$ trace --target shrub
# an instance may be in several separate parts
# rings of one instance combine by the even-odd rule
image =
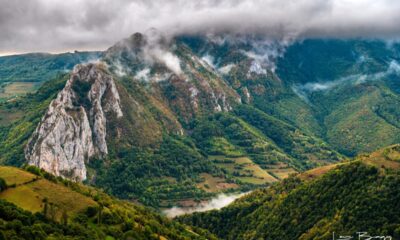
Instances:
[[[0,178],[0,192],[5,190],[6,188],[7,190],[7,185],[5,180],[2,178]]]

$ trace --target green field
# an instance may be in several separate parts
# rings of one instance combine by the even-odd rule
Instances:
[[[266,170],[262,169],[259,165],[255,164],[251,159],[247,157],[243,157],[231,158],[223,156],[210,156],[209,158],[215,162],[221,168],[226,170],[229,174],[233,175],[233,178],[245,183],[256,184],[262,184],[271,183],[277,181],[277,179],[269,174]]]
[[[0,199],[3,199],[15,204],[23,209],[34,213],[43,211],[46,198],[49,204],[53,204],[57,210],[56,218],[60,219],[62,212],[66,211],[71,214],[76,214],[84,210],[90,206],[97,206],[97,203],[90,198],[72,190],[65,186],[51,182],[35,175],[13,167],[0,166],[0,178],[3,178],[10,187],[4,191],[0,193]]]
[[[0,166],[0,177],[4,179],[6,182],[8,186],[14,185],[19,185],[30,182],[33,180],[37,178],[37,176],[28,172],[15,168],[3,166]]]
[[[200,188],[207,192],[219,192],[230,189],[236,189],[240,186],[234,183],[228,183],[225,178],[217,177],[215,177],[209,174],[205,173],[199,175],[204,180],[196,186]]]
[[[105,194],[101,190],[78,183],[71,182],[54,176],[40,169],[30,166],[24,170],[13,167],[0,166],[0,179],[6,182],[7,187],[2,186],[0,193],[0,224],[1,228],[0,239],[114,239],[213,239],[217,238],[202,230],[193,229],[168,219],[150,210],[127,201],[118,200]]]
[[[32,92],[33,92],[38,89],[39,85],[38,83],[30,82],[13,82],[11,83],[6,83],[1,85],[0,88],[0,99],[8,99],[26,94]]]

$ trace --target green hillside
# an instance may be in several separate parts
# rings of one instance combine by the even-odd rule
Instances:
[[[75,52],[73,53],[53,54],[37,53],[18,55],[0,57],[0,101],[8,100],[28,93],[32,93],[40,87],[41,83],[54,79],[58,75],[70,71],[75,65],[80,63],[97,60],[101,56],[101,52]]]
[[[0,148],[0,160],[2,164],[21,166],[25,163],[24,151],[23,150],[29,138],[42,117],[51,101],[64,86],[67,79],[68,75],[64,74],[53,80],[44,83],[35,93],[31,93],[11,101],[0,103],[0,137],[1,141]]]
[[[281,48],[272,44],[265,44],[257,38],[246,37],[229,39],[221,43],[200,37],[182,37],[179,39],[192,48],[197,55],[211,57],[216,70],[230,65],[230,71],[222,74],[225,80],[236,90],[254,107],[287,123],[309,135],[320,138],[336,150],[347,156],[354,156],[360,153],[374,151],[382,147],[399,142],[399,114],[397,108],[400,90],[399,79],[400,44],[395,43],[389,46],[385,41],[371,40],[309,39],[296,42],[288,46],[275,58],[276,66],[275,72],[271,71],[264,67],[265,74],[249,73],[249,68],[255,61],[261,68],[266,65],[256,57],[261,58],[267,56],[273,50],[279,52]],[[246,53],[256,55],[254,59],[247,57]]]
[[[260,39],[252,38],[227,41],[221,44],[204,37],[178,37],[169,45],[163,47],[163,51],[167,51],[179,60],[180,73],[173,73],[163,61],[146,62],[146,36],[137,33],[113,46],[102,55],[102,60],[108,65],[101,71],[113,77],[119,94],[123,117],[119,118],[111,114],[107,115],[107,156],[84,160],[88,178],[85,183],[102,188],[108,193],[158,208],[164,208],[186,205],[189,201],[193,206],[222,192],[240,192],[266,186],[283,179],[294,173],[333,163],[346,158],[399,142],[399,113],[397,109],[400,99],[399,75],[397,65],[399,49],[396,43],[390,48],[378,41],[310,40],[293,43],[272,59],[276,67],[271,67],[270,62],[260,62],[249,53],[263,54],[268,48],[259,47]],[[46,77],[33,93],[0,103],[0,163],[19,167],[26,163],[24,149],[29,139],[48,109],[50,103],[63,88],[71,74],[63,73]],[[82,86],[72,90],[81,97],[76,107],[82,106],[90,114],[87,96],[88,86]],[[79,53],[52,58],[68,65]],[[22,65],[37,61],[38,57],[20,56]],[[51,65],[40,64],[44,70]],[[205,61],[206,56],[214,61]]]
[[[399,53],[400,47],[397,43],[389,46],[383,41],[332,40],[322,40],[314,39],[295,44],[288,48],[283,58],[278,60],[277,74],[288,86],[294,89],[299,98],[308,105],[309,110],[317,121],[320,128],[310,127],[310,124],[302,119],[297,119],[285,114],[300,127],[305,128],[324,139],[333,147],[345,155],[353,156],[362,153],[374,151],[382,147],[399,142],[399,115],[396,107],[399,102]]]
[[[33,167],[28,167],[27,171],[12,167],[1,166],[0,171],[0,178],[6,186],[2,186],[0,194],[0,236],[4,239],[214,239],[214,237],[203,230],[195,230],[166,219],[147,209],[131,203],[113,198],[96,189],[57,178]]]
[[[289,178],[268,188],[257,190],[241,198],[222,210],[203,213],[196,213],[178,218],[181,222],[205,228],[216,234],[223,239],[332,239],[333,231],[338,235],[356,237],[357,232],[367,232],[373,236],[392,236],[394,240],[400,237],[400,214],[398,206],[400,179],[399,171],[400,167],[400,145],[395,145],[370,154],[361,156],[352,161],[315,169]]]

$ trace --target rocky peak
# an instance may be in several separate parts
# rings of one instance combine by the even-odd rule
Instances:
[[[77,65],[74,69],[64,88],[51,103],[45,115],[36,129],[28,143],[25,149],[25,155],[29,164],[34,165],[56,175],[72,179],[78,181],[86,180],[86,170],[85,163],[92,157],[96,157],[101,158],[108,154],[106,139],[107,114],[113,114],[118,117],[122,117],[122,113],[119,94],[113,79],[107,72],[103,64],[87,64],[85,65]]]

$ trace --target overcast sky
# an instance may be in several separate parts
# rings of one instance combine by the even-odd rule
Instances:
[[[0,0],[0,54],[43,51],[48,52],[59,52],[76,50],[101,50],[105,49],[117,41],[128,36],[137,31],[142,32],[153,27],[168,35],[174,35],[184,33],[218,33],[222,32],[245,33],[258,33],[273,38],[339,37],[343,38],[358,37],[372,38],[399,39],[400,35],[400,1],[396,0],[73,0]]]

